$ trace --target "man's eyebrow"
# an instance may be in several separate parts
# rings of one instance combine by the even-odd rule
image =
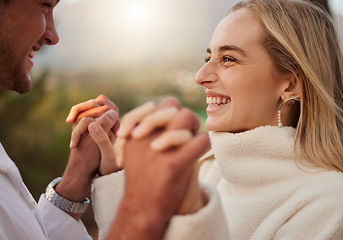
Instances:
[[[247,56],[246,52],[237,46],[231,45],[225,45],[223,46],[222,46],[218,48],[219,52],[228,51],[226,50],[236,51],[240,52],[242,55]],[[207,48],[207,53],[211,53],[212,52],[210,48]]]

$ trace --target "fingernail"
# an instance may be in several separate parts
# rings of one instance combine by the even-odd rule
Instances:
[[[136,138],[140,138],[142,135],[144,131],[144,130],[141,126],[137,126],[132,132],[132,136]]]
[[[162,141],[158,139],[155,139],[157,140],[152,141],[150,145],[150,147],[154,150],[159,151],[163,149],[164,147],[163,141]]]
[[[72,140],[71,141],[69,147],[72,148],[74,148],[74,144]]]
[[[91,134],[96,134],[97,133],[99,129],[97,124],[95,122],[94,124],[90,124],[88,128]]]
[[[69,122],[70,121],[70,117],[69,114],[66,120],[66,122]]]
[[[124,137],[124,130],[121,128],[119,128],[116,134],[118,138],[119,137]]]

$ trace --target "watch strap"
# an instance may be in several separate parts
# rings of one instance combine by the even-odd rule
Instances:
[[[86,211],[90,203],[90,201],[87,197],[84,202],[74,202],[67,199],[59,195],[55,190],[56,185],[60,182],[62,178],[60,177],[59,177],[54,179],[54,180],[50,182],[46,189],[45,196],[47,200],[60,209],[70,213],[82,213]]]

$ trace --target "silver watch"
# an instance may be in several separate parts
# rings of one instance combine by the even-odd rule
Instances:
[[[62,178],[60,177],[59,177],[54,179],[54,180],[50,182],[46,189],[45,196],[47,200],[57,207],[67,212],[72,213],[82,213],[86,211],[89,205],[90,201],[87,197],[84,202],[74,202],[64,198],[58,194],[55,190],[56,185],[60,182]]]

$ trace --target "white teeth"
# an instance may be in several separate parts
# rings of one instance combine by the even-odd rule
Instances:
[[[223,105],[229,103],[231,101],[230,98],[213,97],[212,97],[207,97],[206,99],[206,103],[209,105]]]

